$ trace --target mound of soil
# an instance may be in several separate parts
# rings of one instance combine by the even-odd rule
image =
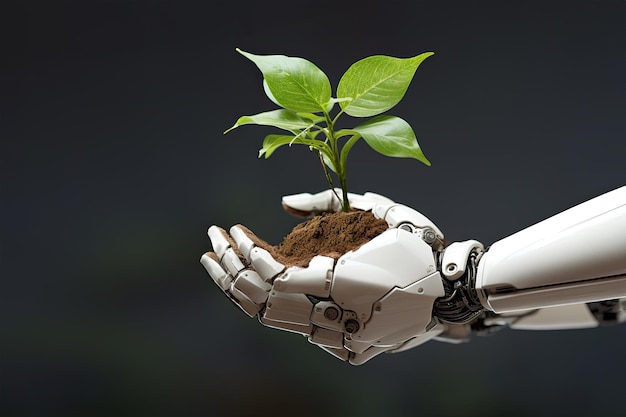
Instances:
[[[295,226],[289,234],[285,236],[282,242],[276,245],[271,245],[248,232],[249,237],[253,239],[257,245],[269,251],[275,259],[287,266],[295,266],[306,267],[313,256],[321,255],[337,259],[348,251],[354,250],[389,228],[385,220],[375,218],[373,214],[367,211],[354,210],[349,212],[325,213],[315,216]]]
[[[385,220],[375,218],[371,212],[361,211],[327,213],[319,215],[294,227],[281,243],[275,247],[276,252],[282,263],[299,266],[306,266],[314,255],[321,255],[337,259],[347,252],[356,249],[389,228]]]

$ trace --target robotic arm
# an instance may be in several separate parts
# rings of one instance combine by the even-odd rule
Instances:
[[[586,328],[626,321],[626,187],[621,187],[556,215],[501,240],[484,249],[475,241],[455,242],[443,251],[442,271],[446,279],[447,293],[454,294],[452,287],[459,286],[460,292],[469,291],[475,298],[465,297],[470,303],[461,302],[457,291],[455,304],[436,300],[434,314],[444,321],[451,322],[457,321],[464,306],[468,317],[473,305],[478,310],[481,305],[485,310],[470,324],[474,333],[489,332],[505,326],[516,329],[541,330]],[[467,257],[469,270],[456,271],[469,249],[476,253]],[[455,306],[456,310],[451,314],[449,306]]]
[[[306,268],[285,266],[273,258],[252,232],[240,225],[233,226],[229,232],[212,225],[208,232],[214,251],[202,255],[201,263],[222,291],[249,316],[256,317],[263,325],[304,335],[309,341],[335,356],[357,366],[384,352],[398,352],[415,347],[431,339],[455,343],[467,341],[472,334],[488,333],[504,326],[523,329],[547,329],[592,327],[605,322],[626,322],[626,186],[571,209],[499,241],[486,248],[479,242],[472,240],[445,245],[443,233],[427,218],[415,210],[374,193],[348,195],[353,208],[371,211],[390,226],[387,230],[356,250],[347,253],[337,259],[316,255]],[[283,198],[283,208],[292,214],[307,216],[341,209],[334,192],[329,190],[316,194],[297,194]]]

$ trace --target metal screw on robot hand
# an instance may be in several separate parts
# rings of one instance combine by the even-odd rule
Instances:
[[[426,243],[431,244],[435,242],[436,238],[436,234],[433,229],[429,228],[425,228],[423,231],[422,238]]]
[[[347,333],[354,333],[358,331],[360,327],[359,323],[354,319],[350,319],[345,322],[344,327]]]
[[[339,315],[339,311],[334,307],[328,307],[324,312],[324,316],[325,318],[333,321],[337,319]]]

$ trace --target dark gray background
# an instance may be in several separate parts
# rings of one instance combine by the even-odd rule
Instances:
[[[240,116],[274,109],[261,90],[261,75],[251,62],[235,52],[236,47],[258,54],[283,54],[308,58],[327,73],[334,86],[350,63],[372,54],[406,57],[430,50],[436,53],[421,66],[403,101],[389,112],[411,123],[432,166],[427,167],[416,161],[382,157],[360,142],[352,151],[349,170],[351,192],[376,191],[419,210],[433,220],[451,240],[478,239],[486,245],[571,206],[623,185],[626,148],[626,2],[614,0],[515,2],[332,1],[298,2],[90,1],[18,2],[6,13],[2,75],[2,264],[0,412],[3,416],[553,416],[625,416],[626,334],[624,326],[574,331],[534,332],[508,330],[458,346],[432,342],[404,353],[380,356],[358,368],[333,358],[297,335],[266,328],[244,315],[222,295],[197,260],[211,246],[205,231],[211,225],[245,224],[269,242],[276,243],[298,222],[279,207],[282,194],[323,191],[325,182],[315,157],[305,148],[280,149],[269,161],[256,159],[266,129],[247,125],[225,136],[221,133]]]

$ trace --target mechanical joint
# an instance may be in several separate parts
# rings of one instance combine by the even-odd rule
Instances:
[[[472,252],[482,252],[484,249],[483,245],[479,242],[475,240],[469,240],[462,242],[454,242],[447,247],[443,253],[441,268],[442,273],[446,279],[453,281],[458,279],[465,274],[469,257]]]
[[[480,300],[476,287],[476,278],[478,261],[483,253],[483,245],[476,241],[452,243],[446,250],[441,258],[440,268],[445,279],[442,280],[445,293],[443,297],[437,298],[434,304],[433,315],[445,323],[460,324],[470,323],[486,310]]]
[[[315,305],[311,314],[310,321],[315,325],[324,328],[340,332],[344,331],[342,322],[343,316],[343,310],[333,302],[329,301],[320,301]]]

